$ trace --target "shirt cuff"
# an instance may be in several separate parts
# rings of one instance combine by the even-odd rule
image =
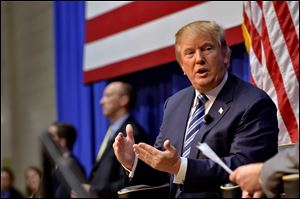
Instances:
[[[138,159],[136,155],[135,157],[134,163],[132,169],[132,170],[127,169],[122,163],[122,165],[124,169],[128,172],[129,172],[128,176],[129,178],[133,178],[134,176],[135,171],[137,166]]]
[[[173,183],[178,184],[184,184],[184,182],[186,175],[187,167],[188,163],[187,158],[181,157],[181,161],[180,168],[177,174],[173,176],[175,177],[174,178]]]

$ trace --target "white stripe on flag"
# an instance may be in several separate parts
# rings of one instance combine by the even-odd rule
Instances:
[[[208,2],[200,5],[189,8],[157,19],[152,21],[118,33],[90,43],[86,44],[85,48],[84,71],[88,71],[103,66],[131,58],[143,54],[157,50],[174,44],[174,35],[179,28],[188,23],[197,20],[214,20],[221,24],[225,29],[239,25],[242,20],[242,2]],[[235,11],[229,13],[229,9],[223,9],[228,8]]]
[[[299,100],[293,96],[299,96],[299,84],[295,75],[294,74],[294,70],[285,41],[284,43],[284,37],[282,34],[281,28],[278,21],[272,2],[264,2],[264,9],[266,9],[265,14],[265,18],[268,32],[273,53],[274,53],[277,62],[279,66],[279,69],[282,75],[283,79],[284,87],[287,93],[288,100],[290,101],[292,108],[296,115],[299,115],[298,111],[299,109]],[[297,122],[299,125],[299,117]]]
[[[293,42],[296,36],[297,43],[298,45],[299,31],[299,2],[257,2],[244,2],[244,16],[249,19],[244,19],[244,23],[251,38],[251,43],[249,52],[251,69],[251,74],[256,85],[266,91],[272,98],[278,107],[279,135],[279,144],[294,142],[298,141],[299,133],[299,82],[296,75],[299,67],[299,62],[292,60],[296,58],[290,56],[295,50],[299,51],[299,47]],[[289,49],[288,45],[295,46],[296,49]],[[294,32],[291,26],[295,26],[296,32]],[[285,21],[279,23],[280,19],[285,19]],[[259,54],[261,54],[261,60],[258,59]],[[286,24],[286,21],[293,23],[291,24]],[[298,51],[295,55],[299,55]],[[283,10],[286,8],[290,10]],[[290,14],[292,16],[286,16]]]
[[[86,4],[87,5],[86,12],[86,19],[88,20],[93,18],[99,15],[103,14],[120,7],[132,2],[133,1],[87,1]]]

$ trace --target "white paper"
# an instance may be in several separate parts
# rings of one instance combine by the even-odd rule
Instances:
[[[217,155],[216,154],[206,143],[198,143],[197,148],[206,156],[210,159],[218,164],[223,168],[230,174],[233,172]]]

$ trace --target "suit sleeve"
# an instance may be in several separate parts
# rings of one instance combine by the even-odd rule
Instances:
[[[279,153],[272,158],[265,162],[262,168],[260,176],[261,185],[264,193],[265,193],[267,197],[276,197],[278,193],[278,187],[281,181],[282,176],[286,174],[299,173],[299,141],[295,146]]]

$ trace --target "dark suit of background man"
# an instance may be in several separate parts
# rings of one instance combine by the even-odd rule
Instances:
[[[112,82],[106,86],[103,96],[100,101],[103,111],[103,115],[107,117],[111,124],[103,141],[96,159],[92,172],[90,179],[90,185],[85,185],[86,189],[91,193],[95,191],[99,197],[112,198],[110,197],[117,198],[117,191],[124,187],[124,183],[127,178],[124,174],[122,166],[115,157],[112,145],[116,136],[120,132],[125,132],[126,124],[131,124],[135,130],[134,136],[138,143],[139,141],[148,142],[149,138],[143,129],[129,114],[130,110],[134,104],[134,97],[133,88],[128,84],[124,82],[116,81],[117,82]],[[107,144],[104,143],[107,137]],[[103,145],[107,146],[103,148]]]
[[[204,21],[196,21],[185,26],[176,33],[176,58],[183,71],[191,82],[192,86],[182,90],[169,98],[165,103],[163,119],[159,134],[153,147],[144,143],[134,144],[134,140],[131,135],[132,131],[128,129],[126,138],[120,133],[116,139],[114,145],[115,153],[118,159],[127,169],[131,170],[132,183],[153,184],[158,175],[169,175],[171,184],[171,195],[177,197],[220,197],[220,185],[228,181],[228,174],[218,165],[204,156],[195,146],[200,142],[206,142],[232,170],[241,165],[253,162],[265,161],[277,152],[278,128],[276,113],[276,106],[266,93],[250,84],[245,82],[233,75],[229,75],[227,71],[229,65],[231,52],[226,42],[223,29],[216,22]],[[186,133],[198,103],[196,98],[201,94],[205,94],[208,100],[204,104],[206,117],[202,117],[198,131],[190,144],[190,150],[187,157],[183,157],[183,151]],[[147,167],[143,162],[152,167],[148,172],[144,171]],[[138,160],[137,167],[133,168],[137,156]]]

